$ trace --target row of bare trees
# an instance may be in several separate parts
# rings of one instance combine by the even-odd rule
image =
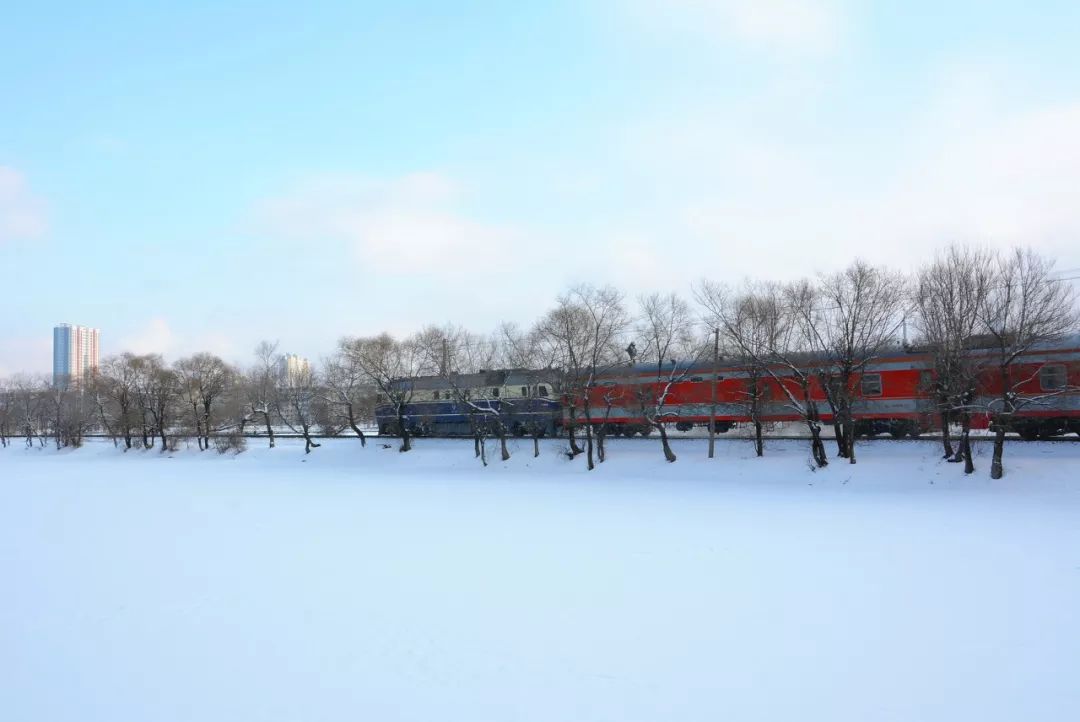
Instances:
[[[755,453],[764,455],[763,420],[770,389],[779,389],[782,404],[807,426],[813,465],[824,468],[830,461],[822,435],[823,417],[832,419],[837,457],[856,463],[857,410],[864,371],[884,354],[899,351],[910,329],[914,344],[934,357],[935,370],[929,391],[942,420],[944,457],[962,463],[969,474],[975,467],[969,438],[973,413],[990,414],[995,435],[991,475],[1000,478],[1005,435],[1021,411],[1054,395],[1075,390],[1066,386],[1040,396],[1018,392],[1029,379],[1016,368],[1024,353],[1078,329],[1077,303],[1073,287],[1055,276],[1052,261],[1026,248],[1000,253],[975,247],[951,246],[923,266],[913,278],[859,261],[838,272],[792,282],[748,282],[736,287],[703,281],[694,287],[695,306],[675,294],[652,294],[638,298],[635,309],[617,289],[584,285],[571,288],[527,332],[506,325],[488,339],[452,327],[430,328],[404,341],[385,336],[348,341],[366,375],[398,410],[403,451],[411,447],[404,415],[411,398],[412,379],[432,372],[446,376],[498,366],[559,369],[568,416],[569,455],[584,454],[589,469],[606,458],[604,442],[612,407],[635,408],[650,430],[657,431],[666,460],[677,460],[667,437],[667,423],[678,418],[671,406],[672,388],[711,360],[737,369],[747,381],[737,405],[753,426]],[[596,393],[598,377],[632,361],[655,369],[654,383],[638,384],[635,399],[617,398],[627,386],[615,386],[610,393]],[[990,371],[1001,391],[989,399],[979,396],[979,383]],[[714,376],[709,455],[713,456],[717,408]],[[958,446],[954,448],[949,430],[955,422],[963,428]]]
[[[15,436],[77,446],[88,429],[100,428],[126,447],[170,447],[170,436],[192,437],[203,451],[224,431],[242,436],[246,429],[262,429],[273,448],[276,429],[286,428],[304,437],[306,453],[318,447],[317,435],[350,430],[365,445],[364,426],[372,420],[375,394],[395,409],[401,452],[412,449],[408,411],[419,376],[438,376],[470,420],[476,455],[486,464],[486,439],[498,438],[502,459],[508,458],[506,417],[490,399],[476,398],[461,378],[485,369],[529,369],[548,378],[557,375],[567,412],[568,454],[585,456],[589,470],[606,459],[605,438],[613,409],[632,408],[644,423],[643,433],[656,431],[665,460],[676,461],[666,426],[678,417],[671,400],[677,384],[712,363],[737,370],[746,380],[736,405],[753,427],[755,453],[764,455],[763,423],[767,402],[779,402],[807,427],[812,464],[824,468],[830,461],[822,435],[823,418],[832,418],[837,457],[856,463],[856,417],[863,371],[884,353],[897,351],[910,323],[915,342],[934,356],[931,393],[941,421],[944,456],[974,470],[970,439],[972,414],[989,412],[996,432],[991,474],[1000,477],[1006,431],[1023,410],[1046,399],[1018,393],[1027,379],[1015,369],[1023,353],[1078,328],[1074,288],[1054,276],[1052,261],[1024,248],[1004,253],[952,245],[910,277],[859,261],[838,272],[791,282],[746,282],[736,287],[703,280],[693,287],[693,304],[675,294],[650,294],[630,302],[615,288],[578,285],[564,292],[530,329],[505,324],[491,335],[476,334],[454,325],[430,326],[411,336],[346,337],[320,366],[284,369],[276,343],[262,342],[250,367],[238,370],[212,354],[198,353],[167,365],[159,355],[121,354],[105,360],[95,376],[69,388],[53,388],[43,380],[17,376],[0,388],[0,442]],[[598,377],[630,363],[648,368],[649,383],[598,387]],[[713,457],[718,410],[716,373],[712,375],[708,455]],[[1000,393],[988,401],[978,392],[990,369],[999,381]],[[537,455],[542,430],[537,423],[531,430]],[[954,423],[962,429],[956,446],[949,430]]]
[[[247,370],[237,369],[211,353],[196,353],[168,365],[160,355],[124,353],[104,359],[95,373],[75,383],[54,386],[46,377],[18,376],[0,385],[0,443],[6,446],[14,436],[23,437],[27,446],[54,440],[57,448],[81,445],[84,435],[92,431],[103,432],[125,448],[172,450],[180,438],[194,440],[199,450],[238,448],[247,429],[264,429],[271,448],[275,443],[275,430],[285,428],[304,437],[307,451],[319,446],[315,436],[350,429],[366,442],[360,424],[371,415],[374,398],[357,367],[342,353],[328,359],[321,374],[307,366],[285,373],[275,344],[264,342],[256,348],[255,361]]]

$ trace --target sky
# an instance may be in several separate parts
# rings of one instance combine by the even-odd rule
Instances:
[[[572,283],[614,284],[633,297],[653,290],[688,293],[695,280],[787,279],[841,268],[856,257],[910,271],[948,242],[1029,246],[1056,258],[1063,272],[1080,266],[1080,2],[765,0],[549,0],[545,2],[246,2],[122,3],[14,3],[0,25],[0,265],[0,375],[51,368],[51,326],[65,321],[102,328],[102,353],[159,351],[169,358],[204,349],[244,363],[260,339],[279,340],[283,350],[319,359],[344,335],[411,332],[426,324],[452,322],[483,332],[505,320],[529,325]]]

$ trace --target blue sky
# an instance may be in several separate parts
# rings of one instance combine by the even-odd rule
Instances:
[[[171,8],[135,3],[23,3],[7,9],[0,30],[0,276],[9,312],[0,317],[0,373],[48,369],[52,324],[65,321],[102,327],[104,352],[158,350],[172,356],[204,348],[244,361],[260,338],[280,339],[283,348],[318,358],[341,336],[453,321],[484,332],[504,319],[527,323],[544,311],[568,282],[614,282],[628,292],[683,289],[702,276],[734,281],[746,276],[785,278],[843,266],[855,255],[909,269],[949,240],[1031,245],[1057,257],[1061,268],[1080,267],[1080,54],[1075,41],[1080,4],[1072,2],[856,2],[809,0],[583,0],[539,3],[183,3]]]

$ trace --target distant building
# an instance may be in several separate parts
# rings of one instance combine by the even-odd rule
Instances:
[[[302,375],[309,374],[311,369],[308,359],[295,354],[285,354],[279,359],[277,368],[279,379],[282,383],[286,383],[296,380]]]
[[[54,327],[53,348],[53,383],[57,386],[65,386],[73,379],[81,379],[99,367],[100,329],[72,325],[64,323]]]

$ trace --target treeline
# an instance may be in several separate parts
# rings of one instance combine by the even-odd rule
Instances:
[[[248,368],[235,368],[212,354],[199,353],[168,364],[158,355],[122,354],[105,359],[94,376],[54,388],[47,379],[18,376],[0,385],[0,439],[5,446],[13,435],[32,443],[78,446],[89,429],[100,429],[126,448],[173,448],[178,438],[194,438],[200,449],[241,449],[245,430],[258,425],[273,447],[275,427],[285,427],[305,438],[305,453],[318,447],[317,435],[351,432],[365,445],[362,427],[371,421],[376,401],[396,409],[401,452],[412,448],[407,415],[417,377],[437,375],[452,381],[463,374],[499,368],[546,369],[558,382],[568,413],[569,456],[584,455],[588,469],[604,461],[605,414],[613,402],[599,404],[591,390],[605,370],[630,363],[655,365],[657,378],[634,401],[646,423],[657,431],[665,459],[677,460],[666,434],[671,391],[694,364],[723,357],[725,366],[738,365],[750,381],[741,405],[754,427],[756,454],[764,454],[761,419],[768,379],[780,389],[809,432],[811,459],[820,468],[830,461],[821,433],[824,412],[833,419],[837,457],[856,463],[854,406],[859,396],[861,371],[884,353],[898,347],[904,334],[933,355],[935,370],[931,393],[941,423],[943,455],[974,471],[969,434],[973,413],[990,413],[996,433],[990,476],[1001,477],[1006,428],[1033,399],[1018,392],[1026,379],[1014,372],[1019,357],[1039,344],[1056,340],[1077,329],[1078,313],[1074,288],[1054,275],[1052,260],[1025,248],[1003,253],[975,247],[951,246],[911,276],[858,261],[841,271],[791,282],[746,282],[736,287],[703,280],[694,286],[692,299],[657,293],[630,300],[614,287],[574,286],[558,296],[550,309],[528,329],[505,323],[492,334],[476,334],[456,325],[430,326],[404,339],[388,335],[342,339],[333,353],[315,366],[287,363],[273,342],[260,343]],[[509,458],[503,427],[477,424],[475,453],[481,457],[486,434],[502,436],[502,458]],[[1000,392],[991,401],[980,400],[979,381],[990,370],[1000,379]],[[451,383],[457,401],[468,402],[468,390]],[[949,430],[953,423],[962,429],[955,446]],[[824,410],[811,389],[825,390]],[[709,457],[713,456],[714,423],[710,423]],[[968,353],[975,340],[984,352]]]
[[[256,362],[246,369],[237,369],[211,353],[196,353],[168,365],[160,355],[123,353],[104,359],[94,374],[55,385],[46,376],[17,376],[0,384],[0,443],[6,446],[17,436],[27,445],[53,443],[58,448],[80,446],[86,433],[102,431],[123,448],[174,450],[179,440],[193,439],[200,450],[242,450],[245,432],[257,425],[265,430],[271,447],[275,446],[275,430],[284,427],[304,437],[307,451],[318,446],[316,435],[336,435],[349,428],[366,444],[360,425],[371,417],[374,401],[372,387],[364,384],[361,374],[339,354],[326,361],[320,373],[308,366],[287,370],[284,356],[277,353],[276,345],[265,341],[256,348]]]

